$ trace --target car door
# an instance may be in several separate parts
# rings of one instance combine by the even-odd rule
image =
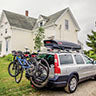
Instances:
[[[83,55],[84,60],[85,62],[88,67],[87,69],[89,76],[96,75],[96,64],[94,64],[92,60],[88,57],[85,55]]]
[[[84,78],[90,76],[90,73],[89,75],[90,71],[89,72],[90,68],[89,65],[86,64],[82,55],[80,54],[74,54],[74,58],[76,63],[77,69],[77,71],[79,75],[80,80],[82,78]]]

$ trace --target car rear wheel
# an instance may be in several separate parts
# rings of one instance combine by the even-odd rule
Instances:
[[[94,77],[95,81],[96,79],[96,74]]]
[[[74,75],[70,77],[68,81],[66,88],[65,86],[65,91],[69,93],[73,93],[77,88],[78,82],[77,77]]]

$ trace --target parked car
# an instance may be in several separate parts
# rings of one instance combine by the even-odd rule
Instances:
[[[57,51],[59,52],[53,51],[51,51],[46,52],[41,52],[39,55],[40,58],[42,58],[46,59],[49,64],[50,70],[49,76],[49,80],[47,86],[52,87],[64,87],[65,91],[71,93],[75,91],[77,89],[78,83],[84,80],[94,77],[96,80],[96,62],[91,59],[85,55],[81,53],[77,52],[75,52],[71,51],[73,52],[66,51],[68,52],[62,51],[63,52]],[[47,43],[50,43],[49,40]],[[28,78],[27,74],[26,77]],[[77,50],[79,48],[78,46]],[[51,44],[47,44],[49,45]],[[56,49],[56,46],[55,47]]]

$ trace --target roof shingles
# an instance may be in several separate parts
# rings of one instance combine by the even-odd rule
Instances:
[[[36,19],[22,15],[21,15],[11,12],[3,10],[6,15],[7,18],[11,26],[13,26],[25,29],[32,30],[32,29],[34,26],[36,22]]]
[[[4,14],[5,13],[8,20],[11,26],[13,26],[21,28],[30,30],[38,28],[38,24],[36,23],[37,19],[30,17],[22,15],[7,11],[3,10]],[[65,12],[67,8],[65,9],[60,11],[56,13],[49,16],[40,15],[43,17],[43,18],[47,20],[47,21],[44,25],[44,26],[49,25],[56,22],[57,19]]]
[[[49,16],[40,15],[42,16],[42,17],[48,21],[44,24],[44,26],[49,25],[56,22],[57,19],[65,12],[67,8],[65,9],[64,9],[56,13]],[[34,27],[34,29],[38,28],[38,24],[36,23]],[[47,18],[45,18],[45,17],[46,17]]]

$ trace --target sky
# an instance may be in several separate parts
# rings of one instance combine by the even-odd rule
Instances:
[[[0,0],[0,12],[1,14],[2,10],[6,10],[11,11],[16,13],[25,15],[25,10],[28,10],[29,12],[29,16],[33,17],[38,18],[39,14],[41,14],[47,16],[59,11],[67,7],[69,7],[71,10],[80,27],[80,32],[78,32],[78,39],[84,44],[84,48],[87,49],[88,49],[85,43],[87,39],[87,34],[90,34],[91,32],[91,30],[96,30],[95,26],[96,16],[96,0]]]

